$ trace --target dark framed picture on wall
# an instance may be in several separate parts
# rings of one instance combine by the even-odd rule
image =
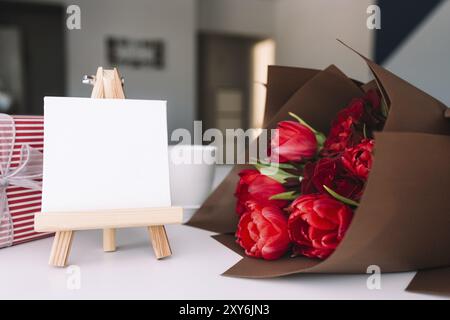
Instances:
[[[130,66],[139,69],[143,68],[160,70],[164,68],[165,64],[165,43],[161,40],[134,39],[126,38],[108,37],[106,41],[107,51],[107,57],[110,64],[120,66]]]

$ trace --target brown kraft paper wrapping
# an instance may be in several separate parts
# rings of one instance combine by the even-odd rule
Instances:
[[[243,259],[226,271],[225,275],[240,277],[259,278],[275,277],[298,273],[365,273],[369,265],[379,265],[382,272],[394,272],[433,269],[419,272],[408,288],[408,291],[450,294],[449,268],[441,269],[450,266],[450,198],[447,193],[450,188],[450,122],[444,115],[448,110],[442,103],[364,57],[372,72],[385,100],[390,107],[389,115],[383,132],[376,133],[375,157],[372,169],[365,191],[346,236],[333,254],[324,261],[301,257],[291,258],[287,257],[274,261],[266,261],[247,257],[235,242],[234,234],[238,220],[235,210],[235,199],[233,195],[238,179],[237,173],[245,166],[237,165],[210,197],[187,224],[220,233],[215,239],[241,255]],[[326,133],[333,118],[351,99],[364,94],[358,83],[348,78],[333,65],[323,71],[308,69],[270,66],[268,79],[265,128],[274,128],[279,121],[289,119],[288,112],[296,113],[317,129]]]

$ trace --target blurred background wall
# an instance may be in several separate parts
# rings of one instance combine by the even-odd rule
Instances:
[[[275,11],[278,4],[276,0],[198,0],[198,26],[200,31],[246,35],[253,36],[257,35],[262,36],[273,37],[275,30]]]
[[[368,6],[375,2],[371,0],[341,0],[337,1],[321,0],[310,1],[306,0],[281,0],[277,2],[275,19],[276,23],[275,36],[277,48],[276,55],[276,62],[283,65],[300,66],[322,69],[334,63],[351,77],[364,81],[369,80],[369,74],[367,68],[360,59],[335,40],[340,39],[368,57],[373,58],[373,47],[375,32],[366,27],[367,14],[364,14]]]
[[[417,21],[417,23],[400,43],[382,63],[387,68],[443,102],[450,108],[450,1],[445,0],[441,1],[429,1],[425,2],[430,6],[429,11],[421,10],[427,14],[421,19]]]
[[[264,102],[267,65],[274,64],[320,68],[335,64],[351,77],[364,81],[371,77],[363,61],[334,40],[340,38],[365,55],[450,105],[450,65],[447,60],[450,55],[450,0],[432,0],[412,3],[405,0],[135,0],[0,0],[0,105],[8,96],[24,105],[15,112],[28,113],[40,113],[40,106],[32,108],[25,98],[35,91],[38,98],[47,94],[62,94],[70,96],[89,96],[91,88],[81,83],[81,75],[94,73],[98,65],[109,66],[111,53],[108,44],[110,39],[132,45],[121,49],[121,55],[140,58],[156,43],[156,52],[162,62],[149,67],[138,63],[117,64],[125,79],[127,96],[131,98],[168,99],[169,131],[179,127],[191,129],[194,119],[204,120],[204,127],[248,127],[260,125]],[[65,25],[67,5],[78,4],[81,9],[81,30],[68,30]],[[366,27],[367,7],[372,4],[381,6],[381,30],[371,30]],[[19,19],[6,13],[6,4],[13,6],[33,3],[34,21],[28,16]],[[52,9],[54,19],[46,18]],[[51,21],[59,26],[58,33]],[[45,54],[50,49],[55,54]]]
[[[85,74],[94,74],[98,65],[108,67],[105,41],[107,36],[114,36],[119,38],[142,39],[160,39],[164,41],[166,56],[166,63],[163,70],[157,70],[139,69],[127,66],[119,66],[120,72],[124,75],[126,83],[125,92],[128,97],[135,98],[168,99],[168,118],[170,130],[180,127],[191,128],[195,112],[195,99],[196,67],[195,63],[197,18],[197,8],[196,0],[34,0],[15,1],[37,4],[62,4],[64,9],[69,5],[76,4],[81,7],[81,30],[67,30],[64,23],[60,29],[65,29],[67,62],[66,66],[67,74],[66,81],[67,95],[72,96],[89,96],[92,88],[81,83],[81,77]]]

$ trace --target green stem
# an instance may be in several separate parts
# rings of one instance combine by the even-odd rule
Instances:
[[[330,188],[325,185],[323,185],[324,189],[333,197],[338,200],[346,204],[357,207],[359,206],[359,203],[355,201],[338,194]]]
[[[294,118],[301,124],[307,127],[312,131],[315,133],[316,133],[318,132],[307,123],[297,115],[291,112],[289,112],[289,115]]]
[[[294,191],[287,191],[289,192],[285,192],[274,195],[269,198],[269,200],[287,200],[291,201],[296,199],[299,195],[299,194]]]

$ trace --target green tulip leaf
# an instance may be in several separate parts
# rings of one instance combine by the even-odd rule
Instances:
[[[282,184],[286,182],[286,179],[291,178],[298,178],[298,177],[283,170],[278,166],[267,166],[259,164],[255,164],[256,169],[262,174],[267,176],[272,179],[273,179]]]
[[[305,121],[297,115],[291,112],[289,112],[289,115],[295,119],[301,124],[307,127],[312,131],[315,133],[318,132],[313,128]]]
[[[257,163],[263,166],[270,167],[277,167],[281,169],[290,169],[294,170],[297,168],[293,165],[288,163],[275,163],[267,162],[260,160]]]
[[[326,137],[323,133],[319,132],[317,132],[315,133],[318,146],[318,149],[321,149],[323,146],[325,142],[326,138]]]
[[[355,201],[338,194],[330,188],[325,185],[323,185],[324,189],[333,197],[339,201],[345,204],[346,204],[357,207],[359,206],[359,203]]]
[[[389,109],[386,102],[384,98],[382,98],[381,101],[381,109],[382,115],[386,118],[387,118],[389,111]]]
[[[269,198],[269,200],[287,200],[291,201],[296,199],[299,195],[299,194],[294,191],[287,191],[289,192],[285,192],[274,195]]]
[[[363,136],[366,140],[368,136],[367,135],[367,130],[366,123],[364,123],[363,126]]]

